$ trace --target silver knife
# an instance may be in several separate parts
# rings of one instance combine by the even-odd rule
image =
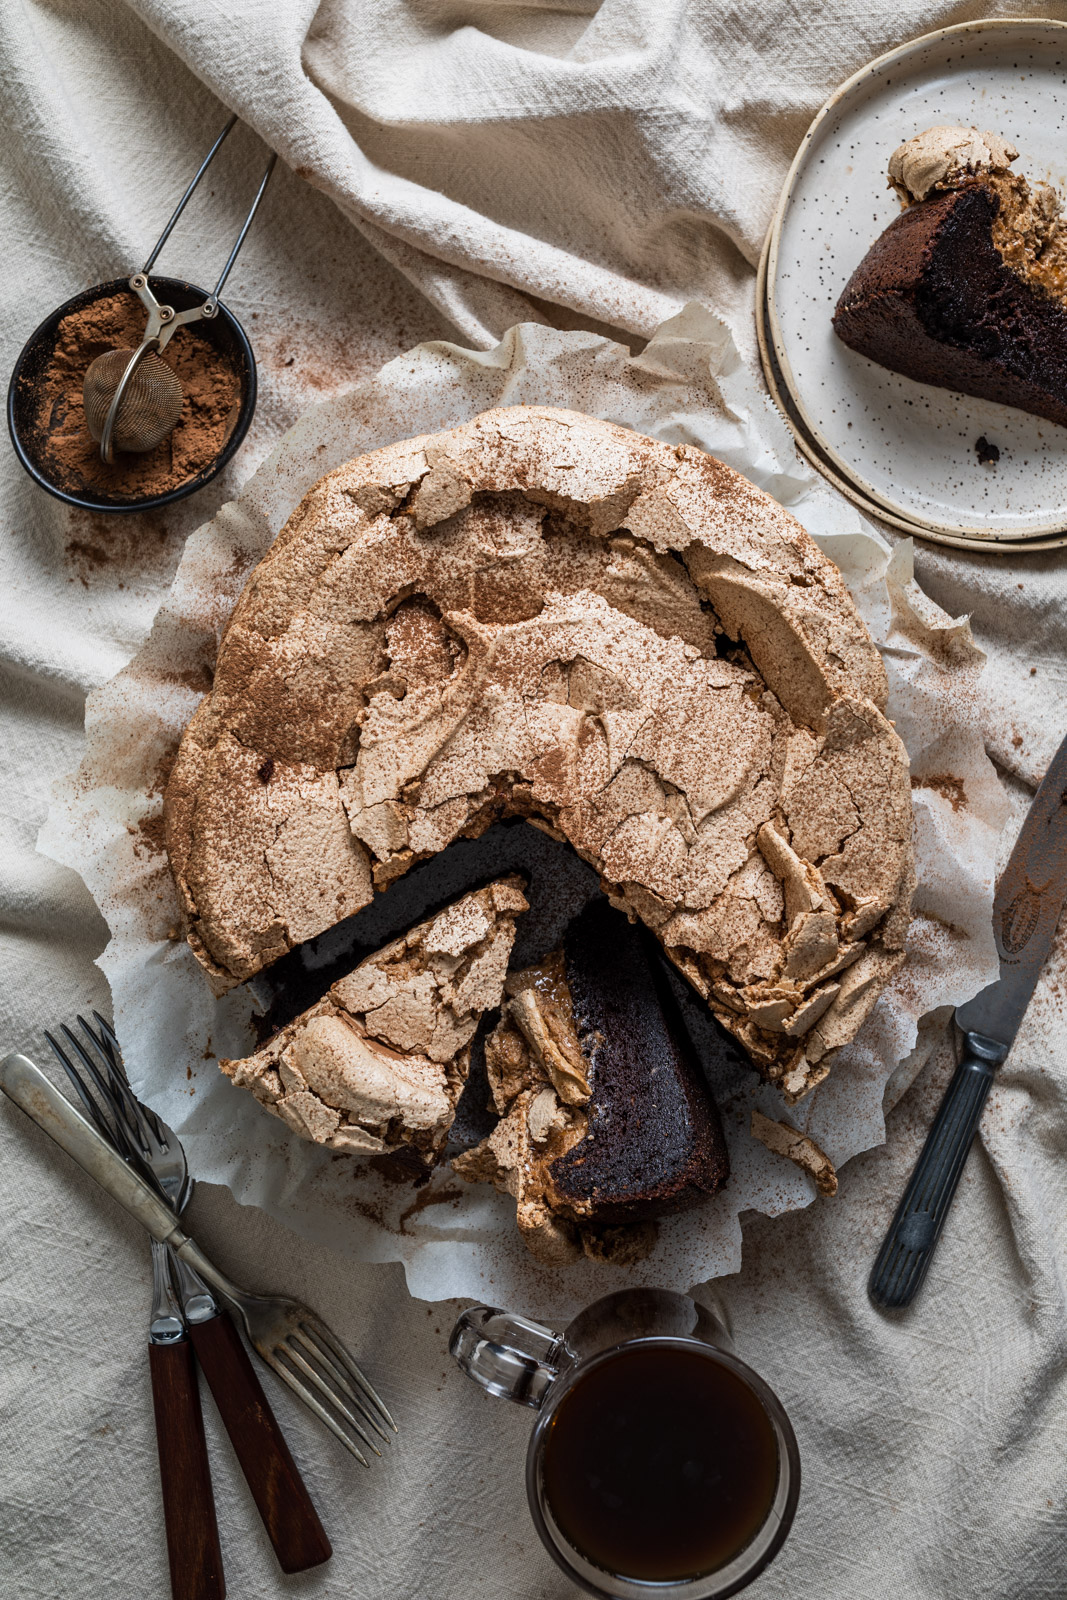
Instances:
[[[955,1021],[963,1036],[963,1053],[873,1268],[868,1285],[869,1298],[881,1309],[900,1310],[911,1303],[925,1278],[980,1120],[995,1072],[1008,1055],[1050,949],[1067,895],[1067,742],[1065,738],[1045,774],[996,889],[993,911],[993,930],[1000,961],[999,979],[956,1010]]]
[[[216,1287],[225,1292],[228,1282],[204,1255],[194,1240],[184,1233],[172,1208],[117,1152],[31,1060],[15,1052],[0,1060],[0,1089],[17,1104],[103,1188],[155,1238],[170,1246],[176,1254]]]

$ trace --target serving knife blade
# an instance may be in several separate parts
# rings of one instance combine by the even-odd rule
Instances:
[[[1051,946],[1067,895],[1067,742],[1065,738],[1044,776],[996,889],[993,912],[993,927],[1000,963],[1000,975],[996,981],[956,1010],[956,1022],[964,1034],[975,1033],[994,1039],[1009,1050],[1019,1028]]]
[[[995,891],[992,926],[1000,963],[999,978],[955,1011],[955,1021],[963,1036],[962,1055],[874,1265],[868,1285],[869,1296],[880,1309],[897,1310],[910,1304],[924,1281],[954,1195],[996,1071],[1010,1051],[1054,939],[1067,894],[1067,738],[1048,767]]]

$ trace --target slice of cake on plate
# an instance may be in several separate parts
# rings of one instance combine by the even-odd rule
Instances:
[[[998,134],[960,126],[932,127],[893,151],[888,177],[905,208],[874,243],[841,293],[833,318],[834,331],[847,345],[880,365],[918,381],[1012,406],[1067,427],[1067,229],[1058,195],[1048,183],[1031,183],[1009,169],[1019,152]]]

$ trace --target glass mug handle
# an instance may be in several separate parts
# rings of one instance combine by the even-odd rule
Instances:
[[[460,1315],[450,1339],[449,1351],[462,1370],[490,1393],[536,1409],[541,1406],[559,1370],[559,1360],[564,1348],[564,1337],[531,1320],[481,1304]]]

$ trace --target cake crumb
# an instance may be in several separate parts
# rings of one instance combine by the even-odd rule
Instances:
[[[826,1195],[837,1193],[838,1183],[835,1169],[829,1158],[811,1138],[788,1124],[772,1120],[755,1108],[752,1112],[750,1130],[752,1135],[774,1153],[790,1160],[813,1178],[820,1193]]]
[[[979,462],[984,466],[993,466],[999,461],[1001,452],[999,448],[983,435],[976,440],[975,449]]]

